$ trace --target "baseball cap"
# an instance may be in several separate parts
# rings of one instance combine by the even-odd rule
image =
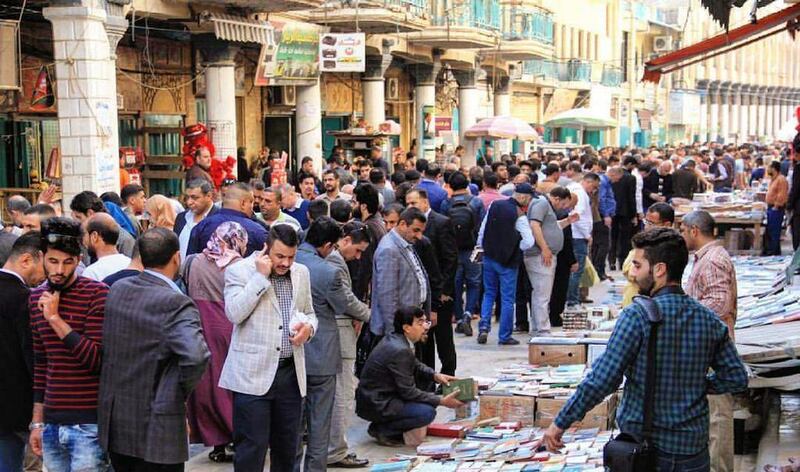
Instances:
[[[519,194],[534,195],[535,192],[533,186],[528,183],[523,183],[515,186],[514,192]]]

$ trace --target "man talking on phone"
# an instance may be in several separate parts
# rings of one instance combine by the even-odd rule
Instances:
[[[47,282],[32,291],[29,299],[34,357],[34,404],[30,432],[30,447],[35,454],[42,455],[45,469],[55,471],[70,470],[93,471],[108,471],[108,459],[98,440],[97,412],[104,312],[108,289],[106,284],[76,275],[76,269],[81,258],[81,225],[76,221],[61,217],[53,217],[42,222],[42,244]]]
[[[302,401],[306,394],[306,374],[304,345],[313,335],[317,328],[317,319],[313,307],[308,268],[294,262],[300,240],[293,226],[278,224],[271,228],[265,247],[246,259],[229,266],[226,271],[224,292],[226,315],[234,325],[230,348],[218,384],[234,393],[233,411],[234,470],[244,472],[264,470],[266,451],[270,449],[270,469],[277,471],[293,471],[300,437],[299,431]]]

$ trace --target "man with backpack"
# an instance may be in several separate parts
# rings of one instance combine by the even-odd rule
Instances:
[[[466,176],[460,172],[456,172],[450,177],[448,184],[452,192],[452,197],[442,203],[442,213],[449,217],[454,228],[455,240],[458,250],[458,260],[455,278],[454,303],[453,312],[457,321],[456,332],[462,333],[468,336],[472,336],[473,332],[471,325],[472,313],[476,312],[478,308],[481,280],[481,265],[471,261],[471,255],[476,243],[478,231],[485,212],[483,205],[480,199],[473,196],[468,189],[469,182]],[[466,286],[466,304],[463,298],[465,284]]]

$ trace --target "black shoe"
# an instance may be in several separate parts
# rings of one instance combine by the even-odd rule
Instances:
[[[581,303],[586,304],[592,304],[595,302],[591,299],[586,298],[581,300]]]
[[[462,322],[458,322],[455,327],[454,330],[455,333],[459,333],[462,334],[464,333],[463,326]]]
[[[473,330],[471,324],[471,315],[467,314],[468,315],[465,315],[461,323],[458,323],[461,325],[462,329],[462,333],[467,337],[471,337],[473,334]]]
[[[328,467],[339,468],[361,468],[366,467],[369,463],[369,459],[364,459],[358,458],[355,453],[350,453],[342,460],[332,464],[328,464]]]
[[[528,326],[518,325],[514,328],[514,332],[519,333],[526,333],[529,331],[529,327]]]
[[[519,341],[513,338],[509,338],[509,339],[502,341],[504,340],[498,341],[499,346],[500,345],[519,345],[520,343]]]
[[[479,344],[486,344],[488,337],[488,333],[486,332],[480,332],[477,338],[478,345]]]

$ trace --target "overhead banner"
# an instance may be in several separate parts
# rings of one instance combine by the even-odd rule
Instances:
[[[323,72],[365,72],[365,33],[325,33],[321,35],[319,43],[319,61]]]
[[[320,33],[326,32],[326,28],[308,23],[271,21],[275,33],[275,40],[276,46],[266,45],[262,46],[261,52],[255,75],[254,84],[260,86],[311,85],[315,84],[320,75],[319,62],[319,43]]]

